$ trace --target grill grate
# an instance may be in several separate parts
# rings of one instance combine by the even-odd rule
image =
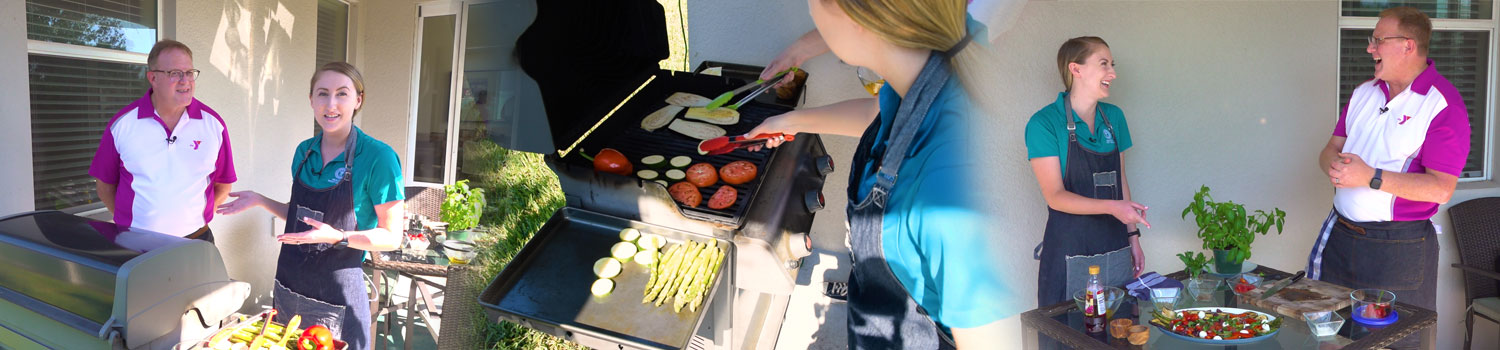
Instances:
[[[651,155],[662,155],[669,159],[676,156],[689,156],[695,163],[706,162],[719,168],[731,162],[741,160],[749,161],[757,167],[757,177],[749,182],[733,186],[737,191],[736,204],[723,210],[710,209],[705,204],[722,183],[699,189],[705,201],[698,207],[689,208],[677,203],[684,215],[690,218],[738,228],[743,224],[743,219],[749,205],[759,193],[766,167],[776,155],[782,152],[779,148],[752,153],[746,150],[737,150],[732,153],[710,157],[697,154],[697,146],[700,141],[663,127],[651,133],[640,128],[640,121],[651,113],[667,105],[665,98],[676,92],[687,92],[711,98],[747,83],[738,79],[677,72],[662,71],[655,74],[655,78],[617,108],[610,117],[584,138],[576,150],[564,158],[566,162],[589,167],[592,163],[576,154],[580,151],[595,154],[602,148],[617,149],[639,168],[639,159]],[[791,111],[792,107],[769,103],[775,96],[764,95],[740,107],[740,122],[734,125],[721,126],[730,135],[742,135],[769,118]],[[588,125],[576,125],[575,134],[582,135]]]
[[[778,149],[764,150],[757,152],[738,150],[728,154],[713,156],[704,156],[697,153],[698,140],[679,134],[664,127],[651,133],[638,127],[628,127],[605,146],[619,150],[640,169],[639,159],[651,155],[662,155],[669,159],[676,156],[687,156],[693,159],[693,164],[705,162],[711,164],[717,169],[731,162],[745,160],[757,166],[758,175],[752,181],[734,186],[738,194],[735,204],[723,210],[709,209],[706,203],[724,182],[698,189],[705,200],[697,207],[688,207],[677,203],[687,217],[739,227],[747,208],[759,190],[763,180],[764,169]],[[769,117],[788,112],[790,108],[764,104],[757,101],[739,107],[740,121],[737,125],[722,126],[729,135],[738,135],[746,133]],[[634,119],[637,126],[642,115]],[[667,105],[663,101],[655,109]]]

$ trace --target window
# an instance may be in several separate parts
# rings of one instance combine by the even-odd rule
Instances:
[[[94,180],[87,171],[106,125],[118,110],[146,93],[148,87],[145,81],[146,55],[157,40],[157,4],[155,0],[26,0],[29,75],[34,188],[37,209],[61,209],[97,207]]]
[[[316,46],[316,64],[320,67],[325,63],[340,61],[347,61],[347,38],[349,14],[349,5],[341,0],[318,0]]]
[[[1373,76],[1373,66],[1366,50],[1367,38],[1372,33],[1380,11],[1394,6],[1412,6],[1422,11],[1432,18],[1433,29],[1428,55],[1442,74],[1455,85],[1467,107],[1471,126],[1470,154],[1462,173],[1461,182],[1491,179],[1489,163],[1493,151],[1486,145],[1494,114],[1492,85],[1496,79],[1493,63],[1495,34],[1500,27],[1497,22],[1492,1],[1443,0],[1387,1],[1366,1],[1344,0],[1342,4],[1340,24],[1339,55],[1340,110],[1345,107],[1354,88]]]

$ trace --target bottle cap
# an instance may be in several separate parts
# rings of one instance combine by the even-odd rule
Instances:
[[[1090,274],[1099,274],[1100,268],[1098,265],[1090,265],[1088,269]]]

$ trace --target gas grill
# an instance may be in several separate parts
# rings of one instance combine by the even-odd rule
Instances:
[[[250,292],[250,284],[229,279],[218,249],[207,242],[148,232],[118,230],[114,224],[54,211],[40,211],[0,217],[0,305],[0,348],[99,349],[171,349],[183,342],[197,340],[218,329],[221,322],[239,309]]]
[[[517,60],[535,82],[548,112],[520,118],[546,118],[551,130],[521,130],[509,134],[551,133],[556,152],[545,153],[546,164],[557,174],[566,202],[478,297],[491,320],[512,322],[597,349],[762,348],[773,347],[802,258],[810,253],[809,233],[815,212],[823,208],[822,186],[833,165],[818,135],[803,134],[777,148],[753,152],[741,150],[717,157],[697,154],[698,141],[665,128],[650,132],[640,128],[641,119],[665,105],[665,97],[680,91],[712,98],[755,79],[760,67],[714,63],[705,65],[726,67],[723,77],[656,69],[665,53],[610,58],[609,64],[591,64],[579,48],[597,52],[626,52],[652,46],[631,41],[665,40],[664,31],[636,30],[638,36],[600,38],[592,42],[576,34],[603,30],[587,25],[663,26],[659,18],[640,18],[638,23],[620,24],[621,16],[596,19],[550,10],[540,2],[537,18],[516,45]],[[716,240],[730,245],[721,272],[698,312],[675,313],[668,307],[655,308],[640,303],[645,267],[630,262],[616,280],[616,290],[607,297],[592,297],[587,286],[596,279],[591,270],[594,260],[609,255],[609,246],[619,241],[618,231],[630,227],[664,236],[673,242]],[[596,172],[583,154],[593,155],[603,148],[617,149],[639,168],[642,156],[686,156],[718,167],[742,159],[758,166],[755,180],[734,187],[740,193],[734,205],[723,210],[683,206],[672,200],[665,185],[635,177]],[[770,92],[739,108],[740,123],[724,127],[729,135],[744,134],[767,118],[791,111],[799,101],[780,101]],[[700,188],[705,200],[721,185]],[[545,44],[550,39],[572,41],[565,45]],[[622,1],[657,6],[654,1]],[[620,72],[621,67],[633,67],[634,72]],[[560,20],[571,26],[556,26]]]

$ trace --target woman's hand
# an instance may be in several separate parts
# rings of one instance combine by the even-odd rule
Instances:
[[[1119,200],[1111,202],[1111,207],[1110,214],[1127,226],[1135,224],[1145,225],[1145,227],[1150,228],[1150,225],[1144,217],[1148,207],[1138,203],[1126,200]]]
[[[815,29],[805,34],[789,46],[767,65],[760,75],[758,79],[768,79],[774,77],[778,73],[791,68],[800,66],[809,59],[830,51],[828,46],[818,31]],[[778,86],[794,80],[794,74],[788,74],[772,86]]]
[[[744,137],[748,138],[763,134],[780,134],[794,135],[799,132],[801,128],[797,122],[799,111],[795,110],[790,112],[768,118],[763,122],[748,132]],[[785,138],[781,136],[776,136],[767,140],[763,147],[758,145],[749,147],[749,151],[756,152],[764,148],[772,148],[777,147],[785,142]]]
[[[263,206],[263,202],[265,197],[253,191],[230,192],[228,196],[235,200],[221,204],[217,207],[215,213],[221,215],[231,215],[239,213],[245,210],[259,206]]]
[[[1139,241],[1139,236],[1131,236],[1129,239],[1132,254],[1134,262],[1134,276],[1138,278],[1143,273],[1145,257]]]
[[[309,218],[304,218],[303,222],[312,227],[311,230],[295,233],[290,233],[277,236],[278,242],[285,244],[302,244],[335,243],[345,238],[345,234],[343,231],[336,229],[325,223]]]

